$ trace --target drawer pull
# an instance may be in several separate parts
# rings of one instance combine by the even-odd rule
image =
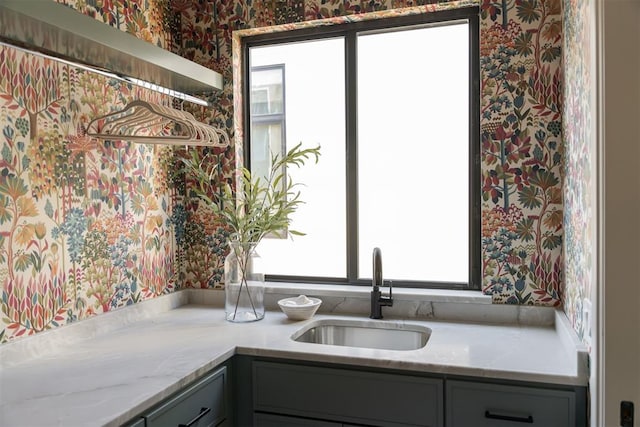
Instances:
[[[178,427],[190,427],[197,423],[197,422],[211,411],[211,408],[203,407],[198,415],[186,424],[179,424]]]
[[[509,421],[532,424],[534,422],[532,416],[530,415],[526,417],[509,416],[509,415],[494,414],[487,410],[485,413],[485,418],[492,419]]]

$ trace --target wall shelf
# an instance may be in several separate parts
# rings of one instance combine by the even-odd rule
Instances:
[[[38,52],[105,72],[109,72],[126,79],[136,79],[182,93],[192,95],[206,95],[222,88],[223,80],[220,74],[207,68],[104,23],[100,22],[69,7],[51,0],[0,0],[0,40],[11,45]]]

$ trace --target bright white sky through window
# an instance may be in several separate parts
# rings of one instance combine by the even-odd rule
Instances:
[[[264,239],[257,249],[263,260],[268,274],[331,277],[346,277],[345,131],[344,56],[344,38],[336,38],[323,40],[255,47],[250,50],[251,67],[276,64],[285,64],[285,97],[287,150],[301,141],[306,148],[321,145],[321,157],[318,164],[309,161],[301,170],[295,167],[290,169],[293,181],[305,184],[301,189],[301,197],[305,204],[301,205],[293,217],[291,228],[304,232],[307,236],[295,236],[294,240]]]
[[[359,184],[359,278],[371,278],[371,249],[378,246],[382,249],[384,277],[389,279],[467,282],[469,274],[468,262],[469,182],[468,166],[469,132],[468,118],[469,100],[468,25],[449,25],[427,28],[363,35],[358,38],[358,162]]]

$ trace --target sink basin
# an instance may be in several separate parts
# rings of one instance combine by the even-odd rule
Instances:
[[[393,350],[416,350],[422,348],[426,345],[431,333],[431,328],[418,325],[380,321],[334,319],[324,319],[312,323],[295,333],[292,337],[293,341],[328,345]]]

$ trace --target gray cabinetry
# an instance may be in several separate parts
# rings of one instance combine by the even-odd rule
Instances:
[[[305,421],[316,420],[331,421],[339,424],[305,424],[301,421],[296,421],[293,425],[340,425],[344,423],[373,426],[422,426],[439,427],[444,425],[443,410],[443,380],[418,376],[314,366],[258,361],[254,361],[252,365],[253,400],[254,420],[258,426],[265,414],[304,417]]]
[[[144,415],[146,422],[146,427],[186,426],[193,427],[208,427],[221,425],[225,421],[228,411],[228,405],[226,393],[227,373],[227,367],[222,367],[204,377],[166,401],[158,407]]]
[[[255,427],[341,427],[343,424],[328,421],[307,419],[280,415],[256,413],[254,419]]]
[[[466,377],[451,378],[450,376],[340,365],[234,355],[233,359],[132,420],[126,427],[232,426],[245,427],[383,427],[390,426],[477,427],[518,427],[528,425],[550,427],[586,427],[586,388],[582,387],[513,382]]]
[[[145,422],[144,418],[140,417],[136,419],[135,419],[124,425],[124,427],[145,427]]]
[[[447,406],[446,411],[447,427],[520,427],[526,425],[550,427],[563,427],[581,425],[585,425],[585,421],[576,410],[576,401],[577,397],[575,391],[508,385],[504,385],[451,380],[446,382],[446,396]]]
[[[231,411],[230,404],[228,371],[227,366],[222,366],[209,373],[142,414],[126,426],[129,427],[209,427],[231,425],[230,418]]]

